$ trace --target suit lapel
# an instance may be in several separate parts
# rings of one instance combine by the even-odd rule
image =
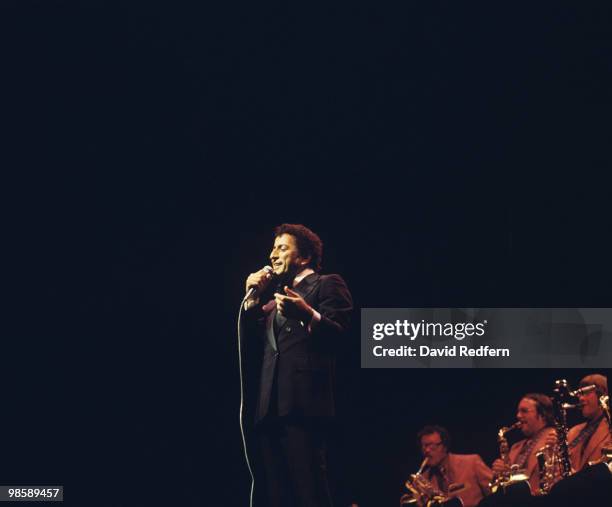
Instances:
[[[267,313],[265,331],[267,339],[271,347],[275,352],[278,350],[276,340],[274,333],[274,327],[273,323],[276,316],[276,307],[273,299],[264,306],[264,312],[268,308]]]
[[[300,295],[306,300],[310,294],[316,286],[320,278],[320,275],[316,273],[312,273],[304,278],[294,289]]]

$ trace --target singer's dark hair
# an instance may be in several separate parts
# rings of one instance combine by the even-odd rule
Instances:
[[[536,406],[536,413],[540,415],[545,421],[546,426],[550,426],[554,425],[553,405],[550,397],[544,394],[540,393],[528,393],[523,396],[523,398],[529,399],[535,402]]]
[[[323,244],[318,235],[304,225],[298,224],[285,224],[278,225],[274,230],[274,236],[277,237],[283,234],[289,234],[295,238],[298,250],[301,257],[310,258],[308,266],[317,272],[321,270]]]
[[[441,442],[447,451],[450,449],[451,442],[451,438],[449,432],[445,427],[438,425],[427,425],[420,430],[417,435],[417,447],[421,449],[421,443],[422,437],[428,435],[436,433],[440,435]]]

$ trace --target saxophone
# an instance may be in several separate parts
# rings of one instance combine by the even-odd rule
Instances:
[[[612,425],[610,409],[609,400],[609,396],[607,395],[602,395],[599,399],[599,404],[603,411],[605,417],[607,421],[611,435],[612,437]]]
[[[557,442],[554,446],[546,445],[538,450],[536,455],[539,471],[539,484],[538,495],[545,495],[549,493],[551,488],[558,480],[567,478],[573,473],[569,456],[569,451],[567,439],[567,409],[580,408],[581,404],[569,403],[563,400],[577,397],[596,389],[596,385],[589,385],[570,391],[566,380],[556,380],[552,396],[554,421]],[[604,448],[600,459],[588,464],[595,464],[603,461],[608,462],[612,461],[612,448],[608,449]],[[609,422],[609,407],[606,413],[606,410],[607,397],[602,397],[598,400]]]
[[[552,398],[555,428],[557,442],[554,446],[546,445],[538,450],[536,455],[539,471],[539,486],[538,495],[546,495],[557,480],[568,477],[572,473],[567,440],[567,410],[579,408],[581,404],[573,404],[563,401],[569,398],[575,398],[582,394],[595,390],[595,384],[579,388],[570,392],[566,380],[556,380]]]
[[[536,458],[538,466],[539,477],[539,488],[537,492],[538,495],[547,495],[554,484],[558,475],[558,450],[557,446],[552,446],[547,444],[538,450],[536,454]]]
[[[416,473],[411,475],[406,481],[405,484],[410,493],[402,497],[401,505],[410,504],[426,505],[431,500],[437,497],[441,497],[442,493],[433,486],[421,473],[427,464],[429,458],[425,457]]]
[[[498,490],[500,486],[504,486],[510,482],[512,475],[512,473],[509,456],[509,447],[506,435],[509,432],[520,427],[520,422],[517,422],[508,427],[503,427],[498,430],[498,441],[500,452],[500,458],[504,463],[504,471],[501,473],[493,477],[492,481],[489,483],[489,487],[492,493],[494,493]]]
[[[571,465],[569,457],[569,452],[567,438],[567,409],[568,405],[563,401],[574,393],[569,392],[567,381],[563,379],[556,381],[552,399],[553,403],[553,408],[554,422],[557,439],[556,452],[560,470],[560,476],[563,480],[571,475]]]
[[[416,473],[411,475],[405,483],[405,485],[409,492],[401,497],[400,502],[400,506],[417,504],[420,507],[432,507],[444,503],[450,499],[449,495],[463,488],[463,484],[456,484],[449,485],[449,493],[445,494],[434,487],[432,483],[423,476],[422,472],[428,462],[429,458],[425,457],[420,467]],[[458,498],[453,498],[453,501],[462,506],[462,501]]]
[[[610,436],[609,434],[609,439],[611,443],[601,449],[602,454],[600,458],[596,460],[588,463],[591,465],[595,465],[601,463],[606,463],[612,473],[612,420],[610,410],[609,399],[609,395],[603,395],[599,397],[599,405],[602,410],[608,425]]]
[[[608,425],[610,437],[610,441],[612,442],[612,423],[609,400],[609,395],[602,395],[599,399],[599,404],[602,409]],[[608,445],[602,448],[602,455],[601,460],[606,462],[611,472],[612,472],[612,445]]]

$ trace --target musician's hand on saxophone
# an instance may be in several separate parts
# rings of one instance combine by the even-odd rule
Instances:
[[[546,436],[545,442],[545,446],[551,448],[555,449],[558,443],[558,439],[556,433],[551,432],[551,433]]]
[[[491,467],[492,470],[494,474],[494,476],[502,476],[507,469],[507,466],[502,459],[498,458],[493,463]]]

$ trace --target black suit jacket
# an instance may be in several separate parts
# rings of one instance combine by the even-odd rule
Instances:
[[[309,333],[308,323],[279,317],[277,323],[278,334],[274,333],[275,306],[272,301],[246,313],[251,321],[257,320],[258,325],[250,327],[263,339],[263,355],[255,415],[255,422],[260,421],[267,415],[329,418],[334,416],[335,356],[345,347],[358,346],[344,342],[353,308],[351,295],[343,279],[338,275],[321,275],[314,273],[304,278],[294,289],[304,298],[306,302],[321,314],[321,321],[315,324]]]

